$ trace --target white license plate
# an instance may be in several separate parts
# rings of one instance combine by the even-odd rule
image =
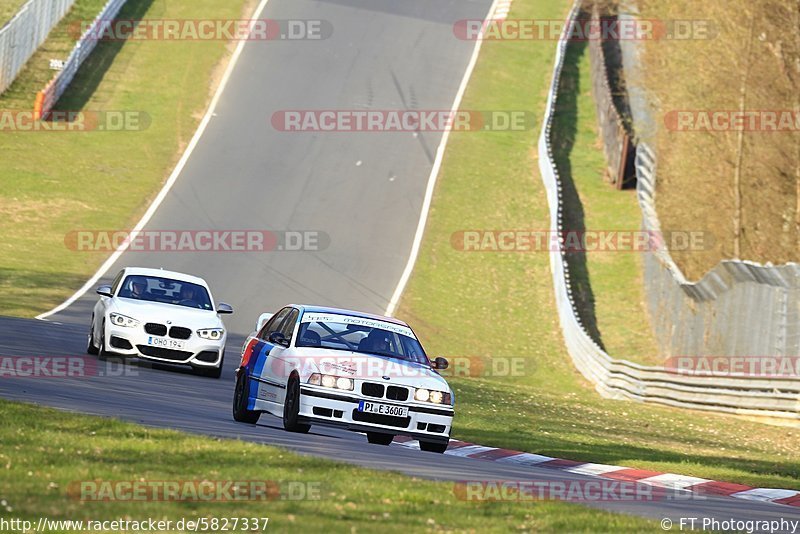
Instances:
[[[407,417],[409,412],[408,407],[391,405],[364,401],[360,401],[358,409],[359,411],[364,412],[397,417]]]
[[[184,349],[186,344],[185,341],[165,338],[159,337],[150,336],[147,343],[148,345],[161,348],[172,349]]]

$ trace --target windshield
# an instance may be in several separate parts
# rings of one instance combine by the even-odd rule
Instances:
[[[381,355],[406,361],[429,365],[429,361],[422,347],[409,327],[385,321],[352,316],[324,313],[305,313],[302,318],[296,346],[301,347],[316,347]]]
[[[126,277],[117,295],[122,298],[162,303],[206,310],[213,310],[211,299],[205,287],[193,283],[154,276],[138,275],[131,275]]]

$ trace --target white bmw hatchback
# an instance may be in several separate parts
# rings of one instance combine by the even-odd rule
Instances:
[[[157,269],[128,267],[119,272],[111,285],[104,285],[96,288],[100,298],[94,307],[88,338],[87,351],[104,359],[110,356],[125,356],[172,364],[184,364],[192,366],[198,373],[215,378],[221,376],[226,338],[226,331],[220,315],[234,313],[231,306],[221,302],[216,307],[207,284],[203,279],[185,274]]]

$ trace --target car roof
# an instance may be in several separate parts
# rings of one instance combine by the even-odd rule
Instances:
[[[328,313],[346,315],[376,320],[380,320],[408,327],[409,325],[403,321],[396,318],[346,309],[324,306],[290,304],[290,306],[298,308],[303,312],[320,313]]]
[[[196,276],[178,272],[161,269],[137,267],[126,267],[125,272],[126,276],[132,275],[151,276],[161,277],[198,284],[207,287],[209,286],[203,279]]]

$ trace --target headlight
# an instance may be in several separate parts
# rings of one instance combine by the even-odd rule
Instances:
[[[321,385],[328,388],[334,388],[344,390],[354,390],[354,382],[351,378],[343,377],[338,377],[330,375],[325,375],[317,373],[313,373],[308,380],[308,384],[315,385]]]
[[[215,340],[220,340],[224,334],[224,330],[220,328],[211,328],[207,329],[201,329],[196,332],[200,337],[204,339]]]
[[[137,327],[140,323],[139,321],[130,317],[121,314],[115,313],[111,313],[109,316],[112,323],[117,326],[128,327]]]
[[[429,390],[421,388],[416,390],[414,397],[416,401],[425,402],[430,402],[436,404],[451,404],[451,395],[449,392],[445,392],[434,390]]]

